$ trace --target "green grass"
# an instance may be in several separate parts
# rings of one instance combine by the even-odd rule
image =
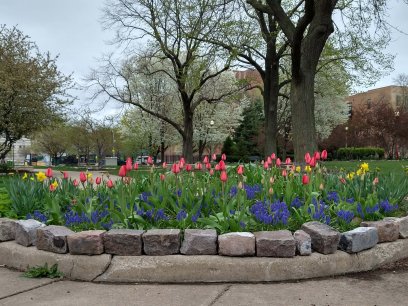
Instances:
[[[8,178],[8,176],[3,176],[5,177],[0,177],[0,217],[5,216],[8,211],[11,204],[11,201],[8,194],[4,183]]]
[[[356,171],[361,163],[365,162],[369,164],[370,172],[378,168],[380,172],[385,174],[392,173],[397,176],[401,176],[405,175],[404,168],[408,167],[408,160],[401,161],[387,160],[373,160],[371,161],[331,161],[322,163],[330,170],[337,170],[344,169],[344,171]]]

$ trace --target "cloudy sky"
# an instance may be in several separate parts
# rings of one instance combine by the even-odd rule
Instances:
[[[104,4],[104,0],[0,0],[0,23],[9,26],[16,25],[37,44],[42,51],[50,51],[52,55],[59,55],[58,66],[66,74],[73,73],[75,79],[79,81],[88,74],[91,68],[98,67],[97,59],[104,53],[112,51],[114,47],[106,43],[113,37],[112,31],[103,31],[100,24],[101,10]],[[396,75],[400,73],[408,73],[408,35],[393,31],[393,40],[388,49],[396,55],[394,71],[391,75],[385,76],[377,82],[376,87],[391,85]],[[408,5],[404,4],[402,0],[389,1],[389,22],[408,34]],[[79,94],[80,100],[86,103],[86,94]],[[370,88],[361,88],[362,91]]]

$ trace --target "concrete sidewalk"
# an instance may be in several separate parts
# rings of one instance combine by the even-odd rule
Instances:
[[[164,305],[258,305],[376,305],[390,306],[395,305],[406,305],[408,300],[408,269],[402,269],[395,271],[378,271],[347,276],[297,282],[287,282],[264,284],[226,284],[178,285],[132,284],[116,285],[44,279],[29,279],[22,277],[22,273],[0,268],[0,305],[28,305],[32,306],[39,305]]]

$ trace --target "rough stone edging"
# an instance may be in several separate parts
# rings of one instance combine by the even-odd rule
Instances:
[[[68,279],[103,282],[189,283],[200,282],[264,282],[305,279],[338,275],[349,273],[373,270],[385,264],[391,263],[408,257],[408,239],[400,239],[393,242],[378,244],[373,248],[354,254],[338,251],[330,255],[325,255],[314,252],[311,256],[298,256],[291,258],[250,257],[227,257],[215,255],[188,256],[184,255],[152,256],[113,256],[106,254],[90,256],[82,255],[58,254],[39,250],[34,247],[24,247],[12,241],[0,243],[0,265],[21,270],[25,270],[29,266],[58,264],[59,269]]]

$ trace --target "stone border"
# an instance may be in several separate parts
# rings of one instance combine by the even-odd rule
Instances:
[[[50,266],[57,263],[60,270],[68,279],[104,282],[157,282],[172,283],[195,282],[265,282],[303,279],[338,275],[375,269],[382,265],[408,257],[408,235],[408,217],[404,217],[372,222],[362,222],[362,226],[346,233],[340,233],[329,226],[315,221],[303,224],[302,229],[292,234],[289,230],[258,232],[237,232],[218,235],[215,230],[199,230],[185,229],[183,241],[180,229],[156,229],[145,231],[136,230],[86,231],[76,233],[63,226],[47,226],[35,220],[13,220],[0,218],[0,264],[21,270],[46,263]]]
[[[24,247],[12,241],[0,243],[0,264],[23,271],[29,266],[58,264],[58,268],[69,279],[75,280],[117,283],[139,282],[144,283],[202,283],[225,282],[265,282],[295,280],[332,276],[372,270],[386,264],[394,262],[408,257],[408,239],[400,239],[394,242],[378,244],[371,249],[354,254],[338,251],[330,255],[314,253],[309,256],[298,256],[291,258],[250,257],[228,257],[213,255],[187,256],[181,255],[151,256],[113,256],[106,254],[90,256],[81,255],[59,254],[38,250],[34,247]]]

